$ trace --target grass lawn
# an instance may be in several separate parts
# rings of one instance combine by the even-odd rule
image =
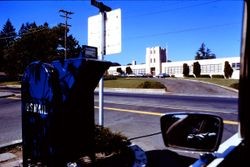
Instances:
[[[139,84],[140,85],[141,84],[146,80],[142,79],[126,78],[118,78],[115,80],[105,80],[104,83],[104,87],[113,88],[137,88]]]
[[[239,83],[239,80],[237,79],[230,79],[214,78],[189,78],[189,79],[201,81],[208,82],[224,86],[231,87],[233,87],[231,86]]]
[[[129,78],[118,78],[115,80],[105,80],[104,83],[104,87],[111,88],[151,88],[160,89],[165,88],[165,86],[159,82],[147,79]]]
[[[144,88],[139,86],[142,86],[140,85],[146,82],[150,82],[150,87],[147,88],[163,88],[159,86],[151,86],[159,84],[159,82],[153,80],[140,78],[118,78],[115,80],[105,80],[104,83],[104,87],[111,88]],[[235,88],[236,87],[232,85],[236,85],[240,82],[239,81],[238,79],[231,79],[213,78],[187,78],[191,80],[196,80],[201,81],[208,82],[224,86]]]

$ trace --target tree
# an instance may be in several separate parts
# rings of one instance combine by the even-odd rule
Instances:
[[[19,28],[18,34],[19,36],[23,36],[26,35],[32,31],[37,30],[39,30],[36,28],[38,28],[35,22],[31,23],[26,22],[28,23],[24,24],[22,24],[20,30]]]
[[[199,62],[194,62],[193,67],[193,74],[197,77],[199,77],[201,73],[201,68]]]
[[[4,63],[4,51],[5,47],[4,42],[5,39],[1,31],[0,34],[0,71],[4,70],[3,69]]]
[[[81,48],[78,41],[71,35],[70,34],[67,38],[67,58],[71,58],[78,57],[80,55],[81,49]]]
[[[230,78],[231,78],[232,74],[233,74],[233,70],[231,66],[228,61],[225,61],[224,68],[224,74],[227,79]]]
[[[117,70],[116,71],[121,74],[123,74],[124,73],[121,68],[117,68]]]
[[[122,65],[116,62],[113,62],[111,66],[120,66]]]
[[[12,46],[15,41],[17,35],[15,31],[15,29],[10,20],[11,19],[8,19],[3,27],[1,32],[0,33],[0,70],[4,70],[5,62],[6,64],[7,49]]]
[[[131,68],[132,67],[126,67],[126,74],[132,74],[133,72]]]
[[[216,55],[213,53],[212,53],[210,49],[206,48],[205,44],[203,43],[202,43],[200,48],[199,49],[196,53],[195,60],[208,59],[212,59],[216,58]]]
[[[11,47],[9,47],[6,53],[6,66],[5,70],[8,74],[12,75],[16,75],[23,72],[27,65],[34,61],[38,61],[39,60],[45,62],[49,62],[56,59],[64,59],[64,52],[62,52],[57,48],[64,43],[60,40],[64,38],[64,27],[56,26],[50,29],[47,23],[43,25],[37,26],[35,22],[31,23],[27,23],[22,25],[19,31],[20,38],[15,41]],[[74,39],[72,35],[68,39],[68,50],[68,57],[76,57],[80,55],[80,47],[77,40]]]
[[[17,35],[15,31],[15,29],[10,20],[8,19],[3,27],[3,28],[1,32],[2,36],[6,38],[4,39],[6,43],[7,46],[11,45],[15,40],[15,39]]]
[[[190,72],[188,64],[184,63],[183,66],[183,73],[184,77],[188,77],[189,76],[189,72]]]

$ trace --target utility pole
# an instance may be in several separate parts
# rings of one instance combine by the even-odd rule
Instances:
[[[67,57],[67,31],[68,27],[72,26],[70,25],[68,25],[68,19],[72,19],[67,15],[75,14],[73,12],[62,10],[60,10],[58,11],[63,13],[63,15],[59,15],[64,18],[65,18],[65,25],[64,23],[65,29],[65,36],[64,45],[65,49],[64,56],[65,60]]]

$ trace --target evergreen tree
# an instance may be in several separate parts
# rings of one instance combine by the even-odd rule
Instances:
[[[197,77],[199,77],[201,73],[201,68],[199,62],[194,62],[193,67],[193,74]]]
[[[27,33],[32,33],[33,30],[33,32],[38,31],[37,27],[38,28],[35,22],[31,23],[29,23],[27,22],[26,24],[22,24],[20,30],[18,31],[18,35],[21,36],[29,34]]]
[[[0,33],[0,69],[1,71],[4,70],[6,62],[7,56],[7,49],[12,46],[15,41],[17,35],[15,31],[15,29],[10,20],[11,19],[8,19],[3,27],[1,32]]]
[[[80,55],[81,49],[81,48],[78,41],[71,35],[70,34],[67,38],[67,58],[71,58],[78,57]]]
[[[0,32],[0,72],[3,71],[4,63],[4,51],[5,45],[4,47],[5,44],[4,40],[5,42],[5,40],[4,36],[1,30]]]
[[[132,74],[133,72],[131,68],[132,67],[126,67],[126,74]]]
[[[206,48],[205,44],[203,43],[202,43],[200,48],[199,49],[196,53],[195,60],[208,59],[212,59],[216,58],[216,55],[213,53],[212,53],[210,49]]]
[[[225,61],[224,70],[224,74],[227,79],[230,78],[231,78],[232,74],[233,74],[233,70],[231,66],[228,61]]]
[[[5,43],[8,48],[15,40],[17,35],[15,31],[15,29],[10,20],[11,19],[8,19],[3,27],[2,32],[1,30],[2,37],[6,38],[4,39],[6,43]]]
[[[188,64],[184,63],[183,66],[183,73],[184,77],[188,77],[189,76],[189,72],[190,72]]]
[[[117,70],[116,71],[121,74],[123,74],[124,73],[121,68],[117,68]]]

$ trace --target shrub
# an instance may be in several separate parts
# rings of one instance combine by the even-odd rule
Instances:
[[[106,77],[105,75],[103,79],[106,80],[116,80],[118,78],[115,76],[111,75],[107,75]]]
[[[194,62],[193,65],[193,74],[197,77],[199,77],[201,73],[201,67],[198,61],[196,62]]]
[[[189,68],[188,64],[184,63],[183,66],[183,74],[186,78],[188,76],[190,71]]]
[[[232,74],[233,74],[233,70],[229,62],[227,61],[225,61],[224,70],[224,74],[227,79],[230,78],[231,78]]]
[[[211,78],[210,75],[199,75],[201,76],[197,76],[200,78]]]
[[[107,155],[113,153],[119,153],[126,148],[127,142],[127,137],[126,137],[120,133],[116,133],[112,132],[109,128],[101,127],[103,126],[96,125],[95,130],[95,152],[98,153],[103,153]]]
[[[79,163],[80,166],[89,167],[109,167],[114,166],[125,167],[129,167],[133,165],[134,159],[134,153],[130,150],[128,146],[130,143],[127,138],[120,133],[116,133],[112,132],[109,128],[101,127],[103,126],[96,125],[95,128],[95,161],[92,161],[90,157],[88,156],[84,156],[80,158],[77,162],[77,167]]]
[[[224,75],[215,74],[211,76],[213,77],[211,78],[220,78],[224,79]]]
[[[193,75],[188,75],[187,77],[191,78],[195,78],[195,76]]]
[[[162,88],[166,89],[166,88],[163,84],[159,82],[145,81],[139,85],[138,84],[138,88],[151,88],[162,89]]]

